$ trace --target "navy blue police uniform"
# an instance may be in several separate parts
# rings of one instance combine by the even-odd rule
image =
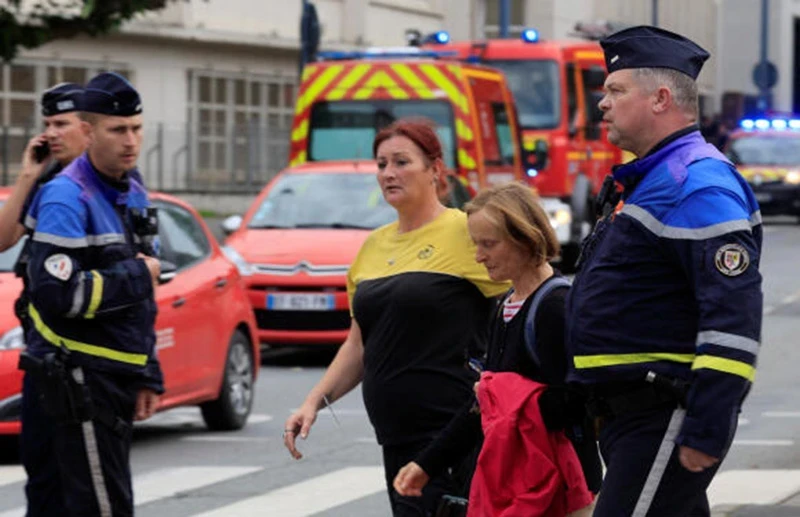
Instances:
[[[762,297],[759,263],[762,241],[761,214],[750,188],[727,159],[703,139],[696,125],[671,134],[644,156],[614,169],[613,179],[623,186],[621,210],[613,183],[606,184],[609,195],[600,203],[605,209],[591,236],[584,243],[579,269],[567,302],[567,350],[573,360],[568,380],[581,384],[590,396],[589,409],[598,416],[600,449],[608,468],[594,515],[598,517],[623,516],[709,516],[706,490],[720,463],[697,474],[686,470],[678,460],[679,446],[685,446],[723,460],[732,441],[741,405],[753,380],[761,333]],[[609,73],[626,68],[653,67],[675,69],[695,79],[709,53],[677,34],[649,27],[635,27],[612,35],[602,41]]]
[[[80,107],[79,103],[84,89],[75,83],[61,83],[45,91],[41,98],[41,113],[43,117],[49,117],[66,113],[77,112]],[[29,260],[30,239],[27,239],[14,266],[15,275],[23,280],[23,289],[15,304],[15,313],[20,321],[26,336],[30,330],[30,321],[27,310],[29,303],[27,268]],[[52,160],[36,181],[26,199],[20,214],[19,224],[25,225],[25,218],[32,201],[40,187],[55,177],[63,169],[64,164],[56,160]],[[29,238],[32,233],[26,226],[26,233]]]
[[[23,459],[29,478],[26,488],[29,517],[44,515],[93,516],[133,516],[133,499],[129,458],[132,421],[138,392],[144,388],[163,393],[163,381],[155,350],[154,324],[156,313],[152,278],[144,261],[135,257],[139,251],[154,255],[156,248],[140,229],[149,207],[147,192],[135,176],[112,179],[95,169],[86,152],[40,189],[32,202],[25,222],[33,230],[28,268],[31,302],[28,309],[32,327],[21,365],[26,371],[23,395],[22,435]],[[87,84],[81,100],[82,111],[125,117],[142,112],[140,97],[128,81],[114,73],[102,73]]]

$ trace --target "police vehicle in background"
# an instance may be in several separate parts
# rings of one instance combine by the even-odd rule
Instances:
[[[739,171],[750,184],[759,203],[763,215],[790,215],[800,217],[800,118],[773,118],[744,119],[740,123],[739,128],[731,134],[725,149],[726,156],[736,164]]]

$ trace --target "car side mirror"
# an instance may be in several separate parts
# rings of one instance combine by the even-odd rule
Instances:
[[[229,235],[233,233],[238,230],[241,226],[243,219],[240,215],[233,215],[228,217],[221,222],[221,228],[226,235]]]
[[[169,261],[164,260],[160,260],[160,272],[158,280],[159,286],[167,283],[174,279],[177,274],[177,266],[173,263]]]

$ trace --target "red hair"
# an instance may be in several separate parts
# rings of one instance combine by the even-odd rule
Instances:
[[[435,160],[443,157],[443,153],[441,144],[435,130],[435,124],[430,120],[423,118],[407,118],[398,120],[385,127],[379,131],[374,140],[373,147],[373,157],[377,157],[377,152],[378,148],[382,143],[391,138],[397,136],[403,136],[410,140],[420,149],[428,164],[432,164]]]

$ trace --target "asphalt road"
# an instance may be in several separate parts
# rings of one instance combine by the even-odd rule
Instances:
[[[269,515],[279,517],[321,516],[330,517],[378,517],[390,514],[382,476],[381,456],[357,389],[334,405],[336,417],[323,410],[308,440],[301,444],[305,457],[295,462],[282,447],[282,423],[320,377],[333,351],[316,348],[311,350],[283,350],[267,354],[257,385],[257,394],[251,422],[242,432],[214,433],[206,431],[196,408],[179,409],[162,414],[136,428],[132,457],[138,516],[156,517]],[[788,500],[800,490],[800,403],[797,367],[800,362],[800,273],[800,224],[774,223],[766,226],[764,255],[761,266],[764,278],[765,310],[763,343],[755,386],[744,407],[737,439],[710,493],[719,515],[752,516],[800,515],[800,501],[794,514],[791,508],[744,506],[750,504],[772,504]],[[0,467],[0,517],[22,517],[24,473],[18,463],[8,457]]]

